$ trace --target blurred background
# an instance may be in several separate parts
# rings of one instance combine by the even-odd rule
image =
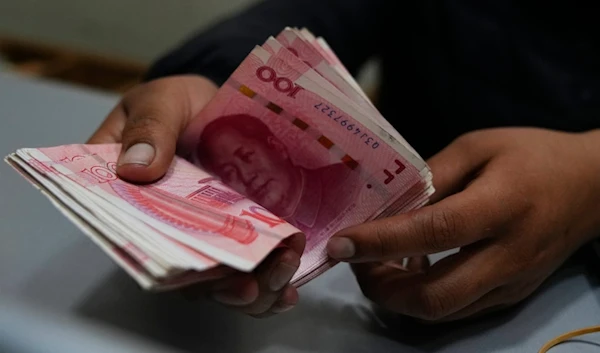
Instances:
[[[241,10],[260,0],[109,0],[96,1],[63,0],[0,0],[0,71],[14,71],[22,74],[47,78],[114,92],[122,93],[136,83],[152,61],[196,31],[201,30],[224,17]],[[377,68],[371,63],[360,76],[360,82],[369,92]]]

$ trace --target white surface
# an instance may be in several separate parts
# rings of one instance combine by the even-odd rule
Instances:
[[[600,288],[598,274],[589,274],[581,264],[563,269],[530,300],[523,305],[500,316],[466,324],[454,324],[433,328],[422,328],[406,322],[387,328],[382,325],[360,293],[347,266],[338,266],[300,290],[301,303],[291,312],[267,320],[259,320],[243,316],[209,303],[191,303],[172,293],[158,295],[141,292],[136,285],[24,180],[3,163],[0,167],[0,352],[38,352],[31,347],[38,346],[40,352],[77,352],[77,347],[87,346],[86,352],[138,352],[132,348],[115,348],[136,346],[144,352],[143,344],[159,344],[185,352],[271,352],[275,353],[308,352],[443,352],[450,353],[479,352],[536,352],[547,340],[566,331],[600,323]],[[0,74],[0,154],[5,155],[20,147],[34,147],[84,142],[116,102],[118,97]],[[552,353],[571,352],[597,352],[599,347],[590,343],[578,342],[552,349]],[[76,322],[68,322],[69,318],[89,321],[118,333],[112,333]],[[582,338],[600,345],[600,336],[590,335]],[[23,338],[41,337],[24,345]],[[52,311],[68,319],[55,319]],[[61,343],[71,345],[63,349],[55,348]]]

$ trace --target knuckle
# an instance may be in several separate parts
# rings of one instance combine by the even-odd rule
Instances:
[[[157,135],[162,137],[166,137],[165,134],[171,137],[176,137],[177,133],[174,127],[170,126],[164,118],[164,113],[159,109],[151,107],[146,107],[143,112],[130,116],[126,124],[123,134],[123,139],[126,140],[136,139],[134,140],[145,139],[149,139]]]
[[[124,96],[121,102],[124,111],[128,119],[126,128],[135,129],[148,129],[141,132],[151,132],[156,130],[162,133],[168,132],[173,133],[177,136],[178,131],[191,115],[191,106],[185,86],[180,78],[161,78],[138,86]]]
[[[373,241],[369,241],[370,246],[369,252],[369,256],[372,256],[376,258],[383,258],[397,254],[400,249],[399,239],[396,235],[395,222],[389,222],[390,220],[379,222],[378,226],[373,228],[373,233],[370,237]]]
[[[153,81],[138,85],[133,88],[124,95],[121,101],[122,104],[126,113],[129,113],[132,108],[136,107],[141,100],[151,92],[155,90]]]
[[[476,131],[471,131],[463,134],[457,137],[452,143],[467,150],[472,146],[478,142],[481,134],[481,131],[474,130]]]
[[[436,321],[442,319],[449,313],[453,306],[452,296],[448,295],[445,292],[438,289],[423,289],[425,290],[418,291],[415,300],[414,308],[416,317],[422,320],[429,321]]]
[[[173,78],[169,77],[152,80],[137,86],[133,89],[125,96],[124,101],[131,103],[135,103],[135,101],[148,95],[149,94],[155,94],[153,93],[161,94],[166,91],[170,90],[173,85]]]
[[[502,258],[506,269],[504,272],[506,277],[512,276],[517,274],[525,269],[531,268],[535,268],[536,259],[535,255],[531,254],[525,247],[518,247],[511,244],[499,243],[498,247],[503,254]]]
[[[421,224],[423,228],[420,233],[423,234],[422,240],[427,248],[428,249],[436,251],[447,250],[456,246],[456,240],[459,230],[463,224],[462,216],[458,212],[447,209],[438,210],[432,211]]]

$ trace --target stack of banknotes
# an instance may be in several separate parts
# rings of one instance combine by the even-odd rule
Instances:
[[[327,240],[338,231],[350,226],[412,210],[425,205],[433,192],[431,172],[426,163],[378,111],[323,38],[317,38],[307,29],[285,28],[279,35],[254,48],[180,137],[179,153],[163,178],[151,184],[138,185],[121,180],[116,173],[116,162],[121,148],[119,144],[92,145],[76,144],[45,148],[22,148],[4,159],[40,190],[60,210],[146,290],[171,290],[210,279],[218,268],[231,268],[249,273],[286,238],[297,233],[305,234],[307,241],[300,267],[291,282],[300,287],[336,264],[326,254]]]

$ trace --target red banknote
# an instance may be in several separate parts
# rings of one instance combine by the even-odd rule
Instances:
[[[326,240],[340,229],[417,208],[427,203],[433,191],[429,167],[372,104],[324,40],[303,29],[287,28],[251,51],[198,116],[194,118],[180,138],[177,156],[164,177],[155,183],[143,185],[132,184],[117,178],[115,167],[121,145],[71,145],[34,149],[20,149],[6,158],[11,165],[44,193],[61,211],[143,287],[150,290],[169,290],[213,278],[229,270],[252,272],[284,239],[301,232],[308,240],[300,267],[291,281],[295,286],[303,285],[335,264],[325,253]]]

